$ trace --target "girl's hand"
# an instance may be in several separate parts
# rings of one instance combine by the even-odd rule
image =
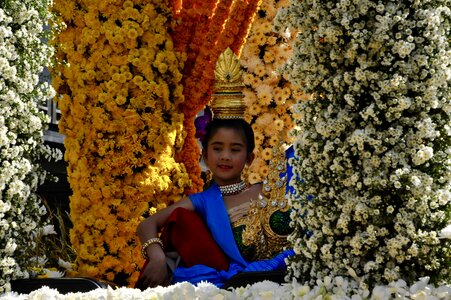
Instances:
[[[170,279],[171,275],[166,262],[166,258],[164,253],[161,248],[153,251],[148,251],[149,259],[142,272],[140,277],[136,283],[135,287],[143,290],[149,287],[166,286],[170,284]]]

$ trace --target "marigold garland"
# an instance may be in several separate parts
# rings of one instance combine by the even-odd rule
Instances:
[[[283,36],[272,31],[272,22],[278,9],[286,5],[288,1],[264,0],[259,8],[241,55],[241,62],[244,67],[245,99],[247,108],[246,113],[246,120],[250,122],[255,132],[256,148],[256,160],[243,172],[243,177],[251,183],[262,182],[269,173],[269,162],[272,158],[272,147],[279,147],[280,143],[291,144],[293,140],[289,133],[294,127],[292,107],[298,98],[305,98],[298,89],[292,86],[278,70],[285,62],[291,52],[291,45],[292,35]]]
[[[183,104],[184,120],[184,128],[187,134],[182,150],[177,154],[176,161],[183,162],[187,169],[193,184],[185,193],[199,192],[204,184],[200,178],[200,168],[199,164],[200,150],[195,136],[194,119],[199,111],[209,102],[211,90],[214,78],[214,65],[220,54],[228,47],[234,44],[235,36],[239,33],[238,29],[229,34],[224,28],[237,28],[241,26],[248,28],[255,12],[259,2],[258,0],[244,1],[217,1],[214,9],[210,11],[202,10],[205,1],[191,1],[192,7],[184,6],[177,17],[178,20],[185,20],[189,18],[193,21],[197,18],[202,19],[192,32],[191,44],[196,45],[193,49],[189,49],[190,54],[187,59],[183,72],[184,78],[184,92],[185,100]],[[190,38],[177,39],[184,27],[190,27],[180,21],[174,31],[174,41],[176,49],[187,49],[188,45],[183,43]],[[250,20],[245,20],[233,14],[245,11]],[[241,45],[236,44],[243,41],[242,37],[235,41],[234,49],[239,49]],[[202,15],[192,15],[192,8],[198,8],[197,13]],[[234,12],[230,8],[235,6],[240,8]]]
[[[241,50],[245,43],[249,33],[252,25],[254,21],[254,17],[262,1],[252,1],[240,0],[235,2],[229,18],[225,27],[224,32],[225,36],[219,42],[218,48],[222,49],[223,45],[222,44],[229,40],[232,41],[229,46],[239,58]]]
[[[183,165],[174,161],[175,152],[181,149],[183,141],[183,115],[177,108],[184,100],[181,83],[184,57],[174,51],[171,38],[167,32],[171,25],[171,12],[165,0],[148,2],[139,0],[86,2],[80,1],[56,0],[53,8],[59,15],[63,28],[53,41],[57,48],[57,65],[53,71],[53,84],[59,95],[57,100],[62,113],[60,131],[66,135],[65,145],[66,149],[65,158],[68,163],[68,177],[73,192],[70,201],[72,223],[71,242],[77,253],[78,273],[123,284],[125,277],[130,286],[137,280],[139,268],[143,262],[139,252],[139,243],[136,237],[136,227],[151,206],[160,208],[179,199],[190,182]]]

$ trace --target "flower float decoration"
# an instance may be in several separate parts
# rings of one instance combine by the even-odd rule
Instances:
[[[63,294],[46,286],[27,294],[10,293],[0,297],[0,299],[15,299],[19,300],[36,299],[78,299],[82,300],[101,299],[121,300],[126,299],[181,299],[179,298],[204,300],[217,299],[280,299],[289,300],[301,299],[305,300],[326,299],[427,299],[445,300],[451,298],[451,286],[433,286],[427,278],[417,281],[409,286],[405,281],[401,280],[385,285],[378,285],[371,290],[360,288],[358,282],[352,279],[338,276],[334,278],[328,277],[318,281],[313,285],[302,284],[295,281],[283,284],[267,281],[259,282],[242,287],[226,289],[221,289],[208,282],[202,282],[195,286],[187,282],[178,283],[167,287],[159,287],[142,290],[123,287],[117,288],[100,288],[84,293],[80,292]]]
[[[306,1],[294,2],[278,13],[277,29],[292,27],[299,32],[294,47],[294,56],[289,60],[285,70],[290,73],[290,81],[305,88],[306,92],[314,94],[314,101],[298,102],[294,110],[301,116],[297,121],[300,133],[296,136],[295,150],[300,159],[293,169],[305,180],[293,183],[297,190],[296,199],[291,199],[294,209],[293,220],[296,230],[291,236],[297,255],[290,263],[291,277],[311,282],[327,276],[352,276],[363,289],[404,279],[409,285],[422,277],[429,277],[433,284],[449,283],[451,278],[451,242],[439,234],[451,221],[451,137],[450,124],[451,110],[450,9],[448,1]]]
[[[41,161],[55,161],[62,158],[61,152],[44,144],[44,134],[49,120],[46,114],[40,109],[55,93],[51,86],[44,80],[39,79],[46,67],[50,66],[53,53],[52,47],[46,44],[45,39],[50,31],[44,27],[51,15],[49,11],[50,1],[6,1],[0,5],[0,294],[10,290],[10,280],[30,277],[41,271],[47,259],[46,254],[42,249],[39,239],[54,229],[45,218],[47,210],[37,193],[38,187],[43,184],[46,178],[53,179],[41,165]]]
[[[198,142],[195,137],[195,130],[194,121],[199,112],[209,103],[214,79],[214,71],[215,63],[220,54],[229,46],[235,54],[239,54],[247,36],[260,0],[213,1],[191,0],[183,2],[182,6],[173,5],[174,13],[174,18],[177,22],[172,34],[175,49],[188,55],[182,72],[183,76],[182,81],[185,100],[181,105],[184,117],[183,127],[186,132],[182,150],[176,154],[177,161],[184,164],[192,182],[191,186],[185,190],[186,194],[197,192],[203,188],[203,182],[200,176],[201,168],[199,163],[200,155],[200,150]]]
[[[144,1],[138,0],[89,2],[73,0],[56,0],[54,6],[55,13],[59,16],[58,31],[52,42],[56,49],[56,65],[52,70],[53,87],[58,91],[57,102],[63,114],[59,126],[60,130],[65,136],[65,158],[68,163],[68,177],[73,194],[70,198],[70,212],[73,225],[70,236],[72,245],[77,253],[76,270],[81,275],[102,279],[124,285],[133,285],[137,279],[142,262],[139,243],[135,233],[138,223],[152,210],[164,208],[168,204],[179,200],[190,183],[185,166],[175,161],[175,153],[181,150],[185,136],[183,129],[184,116],[178,107],[184,103],[183,88],[181,84],[184,55],[176,51],[168,31],[172,26],[172,13],[166,1]]]
[[[292,53],[291,43],[293,39],[293,35],[289,33],[277,33],[272,30],[272,23],[277,11],[288,4],[288,1],[264,0],[258,9],[249,34],[242,51],[240,61],[243,66],[244,73],[243,78],[246,86],[243,92],[245,96],[246,108],[246,119],[252,126],[255,132],[256,148],[255,152],[256,158],[252,164],[244,171],[243,177],[251,183],[263,182],[270,172],[269,161],[273,159],[273,148],[278,147],[282,144],[289,145],[294,141],[290,133],[294,126],[294,120],[295,116],[292,110],[294,103],[299,99],[308,99],[308,97],[302,94],[299,88],[291,84],[287,79],[286,75],[278,72]]]

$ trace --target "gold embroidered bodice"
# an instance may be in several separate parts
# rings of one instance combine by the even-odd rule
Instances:
[[[281,158],[272,160],[270,167],[271,172],[263,183],[262,193],[257,201],[251,201],[230,209],[228,211],[235,239],[242,256],[248,261],[252,261],[271,258],[285,249],[289,244],[287,237],[294,230],[290,226],[290,216],[291,208],[286,197],[286,176],[281,178],[279,175],[286,171],[286,160]],[[277,156],[276,151],[272,155]]]

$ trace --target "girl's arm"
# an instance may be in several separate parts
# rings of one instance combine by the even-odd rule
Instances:
[[[168,284],[168,273],[165,254],[160,244],[156,243],[151,244],[145,249],[149,262],[145,267],[136,285],[143,287],[155,287],[155,286]],[[138,225],[137,230],[137,234],[142,244],[143,244],[150,239],[158,237],[158,233],[163,226],[164,226],[170,215],[176,208],[181,207],[192,211],[194,208],[190,199],[189,198],[185,198],[162,210],[147,218]]]

